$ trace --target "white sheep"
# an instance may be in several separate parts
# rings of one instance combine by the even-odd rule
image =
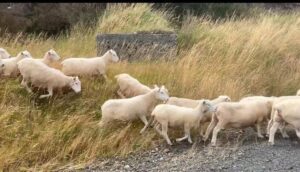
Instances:
[[[17,63],[21,60],[27,58],[32,58],[31,54],[27,51],[26,50],[21,52],[15,57],[13,57],[6,59],[2,59],[2,63],[4,64],[3,75],[6,76],[17,76],[19,73],[17,66]]]
[[[44,63],[49,66],[50,64],[56,61],[59,61],[60,57],[53,49],[49,49],[51,50],[47,51],[42,59],[35,59],[38,60]]]
[[[107,70],[107,65],[113,62],[118,62],[119,58],[114,50],[113,51],[112,49],[107,51],[104,55],[100,57],[86,58],[68,58],[61,62],[62,66],[62,71],[67,75],[80,75],[78,76],[87,75],[103,75],[103,76],[107,81],[106,68]]]
[[[187,107],[194,108],[198,105],[200,101],[203,101],[201,100],[195,100],[186,98],[170,97],[168,101],[167,100],[166,104],[178,105],[176,106]],[[231,101],[230,97],[225,95],[222,95],[218,97],[210,101],[213,105],[217,105],[218,103],[225,102],[229,102]]]
[[[146,116],[149,116],[151,112],[157,103],[161,100],[161,101],[165,101],[169,98],[168,91],[164,86],[160,87],[162,88],[156,87],[149,92],[145,94],[137,96],[131,98],[121,99],[111,99],[107,101],[101,106],[102,116],[101,120],[98,125],[102,127],[106,124],[111,121],[116,120],[127,121],[131,121],[140,118],[145,125],[145,127],[141,130],[141,134],[142,133],[148,123]]]
[[[201,120],[205,115],[212,111],[212,106],[209,100],[199,100],[198,105],[194,108],[182,107],[174,105],[166,104],[161,104],[156,106],[152,112],[151,115],[158,124],[155,125],[155,130],[166,140],[169,145],[173,145],[169,138],[167,133],[168,127],[168,126],[175,127],[179,127],[183,126],[185,135],[181,138],[177,138],[176,141],[179,142],[183,140],[188,139],[188,143],[192,143],[192,141],[190,133],[190,129],[194,127],[198,127]],[[161,130],[158,128],[161,126]]]
[[[295,100],[300,99],[300,96],[282,96],[280,97],[276,97],[273,102],[274,105],[282,101],[289,100]],[[267,135],[269,135],[271,126],[273,125],[273,116],[271,115],[274,115],[274,109],[272,106],[272,109],[270,119],[268,123],[267,130]],[[285,127],[286,126],[280,125],[279,129],[280,129],[281,134],[283,138],[289,138],[289,137],[285,129]]]
[[[81,83],[78,77],[77,76],[75,77],[67,76],[60,71],[54,68],[52,68],[48,66],[42,62],[31,58],[27,58],[22,60],[17,63],[18,67],[23,78],[21,85],[25,87],[27,91],[31,93],[32,91],[28,86],[29,81],[32,85],[42,88],[47,88],[48,94],[42,95],[38,98],[42,98],[51,97],[53,94],[53,89],[56,88],[62,88],[66,86],[72,87],[71,88],[78,94],[81,90]]]
[[[122,98],[126,98],[133,97],[139,95],[145,94],[151,91],[151,88],[147,87],[149,86],[144,85],[141,83],[139,81],[128,74],[124,73],[114,76],[116,77],[117,83],[119,86],[119,88],[117,92],[120,97]]]
[[[272,145],[274,145],[274,138],[276,131],[280,126],[284,126],[287,124],[291,125],[295,130],[296,132],[297,137],[300,138],[300,99],[286,99],[288,100],[283,100],[273,105],[274,110],[272,116],[273,123],[272,124],[270,130],[269,143]]]
[[[1,58],[4,59],[11,58],[11,55],[7,52],[8,51],[3,48],[0,48],[0,60]]]
[[[176,105],[177,106],[194,108],[203,100],[195,100],[191,99],[174,97],[170,97],[166,104]],[[208,124],[205,125],[205,123],[208,123],[211,121],[212,112],[211,112],[206,115],[200,120],[200,135],[203,136],[204,136],[205,131],[208,125]],[[229,102],[231,101],[230,97],[225,95],[222,95],[212,100],[210,100],[210,102],[213,106],[217,106],[219,103],[224,102]]]
[[[225,102],[218,104],[216,110],[213,114],[211,122],[208,127],[205,134],[204,141],[206,141],[213,129],[213,134],[211,142],[212,146],[215,146],[218,132],[222,129],[233,128],[243,128],[252,126],[256,126],[257,132],[258,137],[262,138],[264,137],[261,133],[261,127],[262,123],[268,119],[270,115],[270,110],[272,106],[272,101],[257,100],[255,101],[233,102]]]

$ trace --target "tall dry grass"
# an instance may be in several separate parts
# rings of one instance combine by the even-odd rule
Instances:
[[[291,14],[272,14],[264,13],[255,17],[241,20],[230,19],[225,21],[212,21],[207,18],[188,17],[179,32],[180,52],[174,61],[135,62],[114,64],[109,67],[108,76],[114,81],[105,83],[101,78],[80,78],[82,82],[82,92],[79,96],[72,93],[57,95],[48,100],[39,100],[37,94],[30,95],[20,85],[20,79],[0,79],[0,168],[13,171],[28,170],[51,170],[67,164],[77,164],[89,162],[99,157],[122,155],[148,148],[161,138],[151,130],[140,136],[139,131],[142,125],[139,121],[128,124],[118,123],[107,129],[98,128],[97,124],[101,117],[100,105],[109,98],[115,98],[116,83],[113,79],[113,75],[124,72],[129,73],[147,85],[160,84],[166,85],[171,95],[192,98],[213,98],[224,93],[236,100],[247,94],[264,95],[283,95],[294,94],[299,87],[300,27],[300,17],[299,13]],[[95,40],[95,33],[100,32],[132,32],[137,31],[141,28],[162,29],[170,30],[170,24],[156,25],[168,21],[161,12],[152,11],[149,5],[140,4],[135,6],[126,7],[112,6],[95,27],[89,28],[79,25],[72,30],[69,35],[63,35],[56,38],[46,38],[42,36],[7,35],[0,40],[0,45],[13,54],[25,49],[29,50],[34,57],[41,57],[48,49],[53,48],[64,58],[72,56],[92,56],[96,55]],[[124,19],[138,22],[137,26],[125,24]],[[150,22],[139,23],[141,19],[145,21],[154,21],[153,26]],[[165,20],[162,22],[155,21],[157,18]],[[178,134],[171,131],[171,135]],[[150,20],[146,16],[152,16]],[[151,15],[142,16],[146,13]]]

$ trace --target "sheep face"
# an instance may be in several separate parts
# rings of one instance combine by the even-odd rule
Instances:
[[[198,107],[199,105],[202,113],[206,113],[211,112],[215,110],[214,106],[211,104],[209,100],[200,100]]]
[[[73,77],[71,83],[70,82],[70,86],[74,91],[74,92],[78,93],[81,92],[81,82],[77,76],[75,77]]]
[[[156,98],[165,102],[169,99],[169,97],[168,90],[163,86],[160,88],[156,86],[155,88],[156,92],[155,91],[156,95],[155,93]]]
[[[3,63],[1,59],[0,60],[0,75],[2,73],[5,67],[5,64]]]
[[[61,58],[60,57],[53,49],[50,49],[50,50],[46,52],[45,56],[47,56],[45,57],[49,59],[47,60],[53,61],[57,61]]]
[[[119,58],[117,54],[114,50],[110,49],[109,51],[110,57],[111,55],[111,60],[114,62],[118,62],[119,60]]]
[[[8,58],[12,57],[11,56],[5,49],[1,48],[0,49],[0,58],[4,59]]]
[[[18,57],[23,58],[32,58],[31,54],[26,50],[21,52],[18,54]]]

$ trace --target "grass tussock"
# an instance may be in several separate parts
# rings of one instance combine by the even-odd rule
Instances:
[[[76,164],[89,162],[99,157],[122,155],[145,149],[153,145],[153,140],[161,139],[154,131],[150,130],[143,135],[138,134],[143,124],[139,121],[128,124],[118,123],[107,129],[102,129],[96,126],[101,118],[100,105],[109,98],[115,98],[116,83],[112,76],[124,72],[128,73],[148,85],[163,84],[169,89],[170,95],[197,99],[202,98],[213,98],[223,94],[229,95],[234,101],[248,94],[261,95],[293,95],[299,87],[300,81],[299,61],[300,53],[300,14],[270,14],[264,13],[251,18],[237,20],[213,21],[206,18],[198,18],[189,16],[179,31],[179,53],[175,60],[171,62],[162,61],[123,63],[111,65],[108,70],[108,76],[113,81],[105,83],[102,78],[80,78],[82,83],[82,94],[76,95],[72,92],[61,95],[57,94],[49,100],[39,100],[37,93],[31,96],[21,87],[19,78],[0,78],[0,168],[13,171],[18,170],[51,170],[70,163]],[[130,32],[139,30],[164,29],[172,29],[166,17],[166,13],[152,11],[149,5],[139,4],[127,7],[121,6],[110,7],[106,13],[95,27],[87,28],[81,25],[76,26],[68,35],[64,35],[54,38],[46,38],[42,36],[7,35],[0,39],[0,44],[14,55],[20,51],[26,49],[30,51],[34,57],[41,57],[48,49],[53,48],[64,58],[75,56],[95,56],[96,52],[95,43],[95,33],[100,32]],[[118,22],[125,20],[131,24],[125,22]],[[172,138],[176,133],[171,133]]]

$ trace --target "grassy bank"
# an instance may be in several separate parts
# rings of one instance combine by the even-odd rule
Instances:
[[[155,143],[151,141],[161,140],[154,131],[150,130],[143,135],[138,134],[142,125],[139,121],[128,124],[115,125],[108,129],[101,129],[96,126],[101,117],[100,106],[106,99],[115,98],[116,83],[112,76],[119,73],[126,72],[148,85],[163,84],[168,88],[171,95],[193,98],[213,98],[223,94],[229,95],[234,101],[246,95],[282,95],[295,94],[300,84],[300,59],[300,14],[271,14],[263,13],[251,18],[238,20],[232,19],[224,21],[212,21],[207,18],[197,18],[190,16],[186,18],[182,28],[177,28],[169,23],[171,16],[166,12],[152,11],[149,5],[141,5],[131,7],[117,6],[110,7],[94,27],[75,26],[69,34],[53,38],[46,38],[42,36],[7,35],[0,39],[0,44],[14,55],[20,51],[26,49],[35,57],[41,58],[48,49],[54,48],[62,58],[74,56],[95,56],[96,52],[95,43],[95,35],[99,32],[132,32],[142,30],[154,30],[158,29],[175,30],[179,34],[180,51],[174,62],[154,62],[124,63],[114,64],[109,67],[108,75],[112,82],[106,83],[100,78],[80,78],[82,83],[82,92],[79,96],[72,93],[64,95],[56,95],[48,100],[39,100],[37,94],[29,95],[26,90],[20,87],[20,79],[0,79],[0,168],[14,170],[47,170],[71,163],[77,164],[91,161],[98,157],[108,156],[123,155],[151,147]]]

